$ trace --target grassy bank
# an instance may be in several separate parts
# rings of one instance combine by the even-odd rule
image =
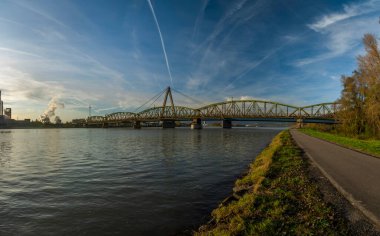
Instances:
[[[301,131],[308,135],[322,139],[339,144],[340,145],[353,149],[366,153],[379,157],[380,157],[380,140],[364,140],[342,136],[340,135],[326,132],[318,131],[313,129],[307,128],[306,128],[299,130]]]
[[[277,235],[281,234],[302,235],[328,235],[345,234],[346,230],[345,223],[336,217],[333,209],[326,205],[323,201],[317,186],[307,175],[307,161],[301,157],[301,150],[296,146],[291,138],[289,131],[283,131],[273,139],[272,143],[261,153],[251,165],[247,175],[236,181],[233,195],[221,203],[219,207],[212,212],[212,219],[208,224],[201,227],[194,235]]]

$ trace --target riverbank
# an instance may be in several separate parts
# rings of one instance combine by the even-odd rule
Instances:
[[[319,131],[314,129],[308,128],[302,128],[304,129],[300,129],[300,131],[308,135],[328,141],[342,146],[351,149],[371,155],[380,158],[380,140],[366,140],[354,138],[347,137],[327,132]]]
[[[310,164],[302,155],[302,150],[298,148],[292,139],[289,131],[283,131],[274,138],[269,146],[260,153],[250,167],[247,175],[236,181],[232,195],[221,203],[212,213],[212,220],[207,224],[199,228],[195,235],[275,235],[280,234],[303,235],[344,235],[352,233],[348,225],[348,220],[337,212],[331,204],[326,203],[320,190],[316,178],[311,177],[309,172]]]

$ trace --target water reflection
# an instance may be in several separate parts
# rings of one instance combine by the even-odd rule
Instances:
[[[12,148],[12,132],[9,130],[2,130],[4,131],[0,131],[0,166],[3,167],[10,167]]]
[[[179,141],[175,131],[176,130],[170,129],[164,129],[166,130],[162,130],[162,132],[159,132],[160,138],[157,144],[162,146],[161,152],[165,158],[165,161],[169,164],[172,160],[174,156],[174,149],[173,140]]]
[[[199,147],[202,141],[202,137],[201,132],[203,131],[199,130],[195,130],[191,132],[191,134],[192,146],[196,148]]]

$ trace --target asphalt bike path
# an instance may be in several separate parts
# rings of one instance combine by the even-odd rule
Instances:
[[[349,149],[340,146],[317,138],[312,137],[295,130],[291,130],[291,134],[298,145],[303,149],[305,153],[331,182],[348,200],[374,223],[380,229],[380,158],[378,158]]]

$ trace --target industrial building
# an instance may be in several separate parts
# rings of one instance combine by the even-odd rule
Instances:
[[[0,92],[0,128],[9,128],[22,127],[26,127],[30,126],[30,119],[20,120],[16,120],[12,119],[12,109],[10,108],[5,108],[4,110],[4,104],[1,97],[1,89]]]
[[[0,116],[3,116],[3,102],[1,98],[1,89],[0,91]]]
[[[5,115],[7,119],[12,119],[12,112],[11,108],[5,108],[4,111],[4,115]]]

